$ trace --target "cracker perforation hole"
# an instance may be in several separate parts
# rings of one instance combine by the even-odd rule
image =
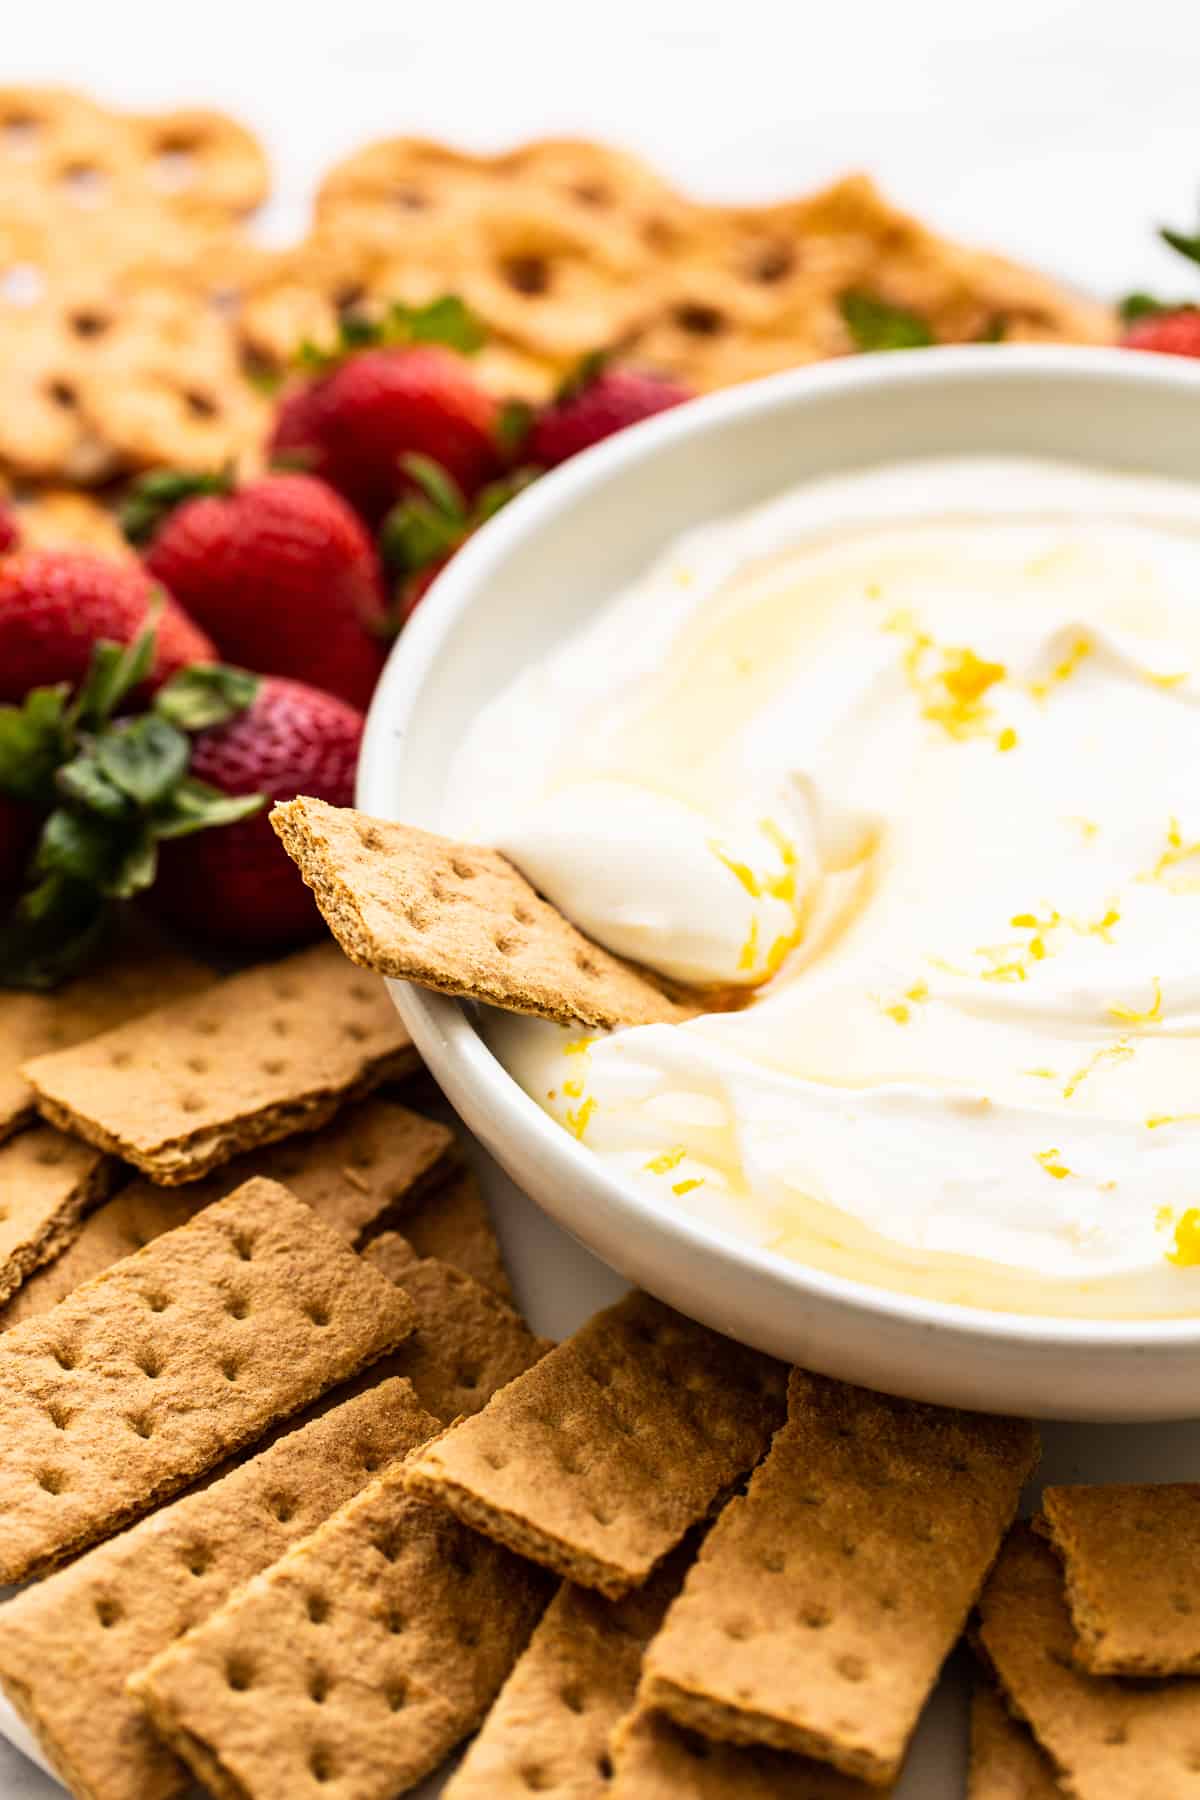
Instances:
[[[407,1622],[403,1613],[398,1608],[390,1608],[385,1613],[383,1617],[384,1628],[389,1635],[399,1636],[406,1630]]]
[[[379,1470],[382,1465],[382,1459],[376,1450],[370,1447],[365,1447],[360,1452],[362,1470],[368,1474],[373,1474]]]
[[[233,1655],[227,1663],[225,1672],[227,1685],[233,1692],[247,1692],[253,1684],[253,1669],[247,1658]]]
[[[520,1772],[521,1780],[528,1791],[535,1792],[545,1791],[552,1785],[551,1780],[546,1771],[539,1765],[526,1764],[522,1766]]]
[[[551,266],[545,257],[531,254],[508,257],[501,266],[502,276],[517,293],[532,297],[545,295],[550,289],[552,278]]]
[[[196,1547],[185,1553],[185,1566],[189,1574],[194,1578],[201,1578],[207,1573],[211,1565],[211,1559],[208,1552],[203,1547]]]
[[[53,1359],[64,1372],[69,1372],[75,1369],[77,1362],[76,1352],[68,1346],[58,1346],[52,1351]]]
[[[751,1636],[751,1625],[744,1617],[737,1616],[724,1621],[722,1628],[725,1636],[733,1642],[744,1642]]]
[[[82,309],[71,314],[69,318],[69,327],[76,336],[87,339],[98,337],[108,331],[112,322],[108,315],[94,310]]]
[[[57,1166],[63,1161],[63,1146],[54,1142],[43,1145],[38,1151],[35,1160],[39,1167],[52,1167]]]
[[[585,1702],[582,1690],[576,1684],[569,1684],[560,1691],[560,1700],[567,1710],[576,1715],[582,1714],[585,1709]]]
[[[274,1494],[267,1500],[267,1507],[272,1516],[281,1524],[287,1524],[294,1518],[296,1511],[296,1502],[292,1496],[284,1494]]]
[[[865,1678],[867,1671],[867,1665],[861,1657],[851,1654],[846,1654],[836,1658],[835,1667],[838,1673],[846,1680],[853,1683],[861,1682]]]
[[[535,921],[534,915],[530,909],[522,903],[518,902],[513,909],[513,917],[516,922],[523,925],[532,925]]]
[[[480,1373],[477,1367],[473,1365],[461,1366],[458,1372],[458,1385],[469,1391],[474,1391],[479,1387]]]
[[[112,1067],[119,1069],[123,1069],[132,1065],[133,1059],[133,1053],[127,1049],[118,1048],[111,1052],[109,1060]]]
[[[610,1509],[598,1502],[591,1501],[588,1508],[591,1517],[598,1525],[605,1527],[612,1523],[614,1515]]]
[[[361,1022],[352,1020],[347,1022],[343,1027],[343,1035],[352,1042],[364,1042],[368,1036],[367,1028]]]
[[[679,329],[691,335],[709,337],[717,336],[726,328],[726,319],[718,308],[698,302],[688,302],[675,307],[674,320]]]
[[[53,1496],[61,1494],[65,1489],[67,1484],[65,1472],[55,1468],[44,1468],[37,1473],[35,1478],[38,1486],[45,1492]]]
[[[234,1235],[231,1241],[233,1250],[238,1259],[247,1262],[252,1261],[253,1251],[253,1240],[244,1233],[239,1232]]]
[[[214,396],[200,389],[188,389],[183,391],[183,400],[187,409],[194,417],[202,419],[212,419],[218,416],[221,410],[219,402]]]
[[[203,1110],[205,1103],[204,1096],[192,1091],[180,1095],[179,1104],[182,1111],[186,1114],[193,1115]]]
[[[404,1682],[396,1680],[385,1689],[385,1699],[389,1708],[393,1713],[401,1711],[405,1706],[407,1699],[407,1690]]]
[[[613,1778],[614,1770],[612,1759],[608,1751],[603,1751],[596,1757],[596,1770],[601,1779],[606,1782]]]
[[[500,1471],[507,1465],[508,1457],[504,1452],[496,1449],[488,1449],[483,1452],[483,1459],[486,1465],[494,1471]]]
[[[107,1630],[112,1629],[119,1621],[122,1615],[121,1607],[112,1597],[105,1596],[98,1599],[95,1604],[95,1613],[98,1623],[102,1629]]]
[[[134,1433],[143,1439],[149,1439],[154,1433],[154,1422],[148,1414],[142,1413],[127,1417],[127,1422]]]
[[[804,1608],[801,1613],[801,1624],[810,1629],[817,1630],[826,1628],[831,1622],[831,1615],[829,1609],[822,1605],[813,1603]]]
[[[394,1539],[386,1535],[374,1541],[374,1548],[387,1564],[394,1564],[398,1559],[400,1552],[400,1547]]]
[[[476,870],[461,858],[451,857],[450,862],[451,869],[457,878],[464,881],[474,879]]]
[[[309,1768],[314,1780],[319,1784],[325,1784],[333,1778],[333,1762],[331,1756],[325,1749],[318,1747],[311,1754],[309,1760]]]
[[[153,1350],[147,1350],[134,1359],[135,1365],[148,1380],[156,1380],[161,1374],[163,1365],[162,1360]]]
[[[503,955],[509,955],[519,946],[520,940],[512,934],[500,931],[494,935],[493,941],[496,949]]]
[[[272,1077],[280,1075],[284,1072],[288,1065],[285,1059],[281,1057],[270,1057],[262,1060],[260,1066],[263,1073]]]
[[[595,977],[599,972],[599,966],[594,957],[581,950],[576,952],[574,960],[577,968],[584,976]]]
[[[207,1058],[198,1055],[194,1055],[186,1059],[185,1066],[192,1072],[198,1074],[205,1074],[209,1072],[210,1064]]]
[[[359,839],[363,848],[372,852],[378,852],[383,851],[385,847],[382,835],[376,827],[369,825],[362,825],[359,831]]]
[[[48,1418],[56,1430],[65,1430],[71,1416],[70,1412],[62,1403],[52,1401],[48,1403],[45,1410]]]
[[[30,155],[34,153],[41,134],[41,123],[34,115],[15,113],[5,117],[0,128],[0,143],[8,154]]]
[[[154,1291],[143,1296],[146,1304],[152,1313],[160,1314],[166,1311],[171,1304],[170,1299],[159,1291]]]
[[[244,1320],[249,1314],[250,1308],[248,1299],[244,1295],[236,1294],[229,1297],[226,1302],[226,1310],[230,1317],[236,1320]]]
[[[776,1549],[765,1552],[762,1557],[762,1566],[765,1571],[771,1573],[783,1573],[787,1561],[783,1552]]]
[[[792,272],[796,264],[796,253],[793,246],[782,242],[761,245],[753,255],[749,263],[748,274],[753,281],[766,285],[782,280]]]
[[[220,1371],[225,1380],[232,1384],[236,1382],[240,1372],[239,1365],[233,1357],[225,1357],[220,1364]]]
[[[320,1302],[314,1302],[305,1309],[305,1315],[316,1328],[322,1329],[328,1327],[331,1321],[331,1315],[328,1306]]]
[[[1102,1733],[1102,1741],[1105,1745],[1115,1747],[1125,1744],[1128,1740],[1128,1728],[1122,1723],[1113,1723],[1105,1728]]]
[[[313,1593],[308,1596],[306,1603],[306,1610],[309,1621],[318,1625],[325,1623],[329,1616],[329,1602],[323,1594]]]
[[[316,1670],[310,1675],[308,1687],[309,1698],[316,1705],[323,1705],[327,1698],[330,1684],[327,1675],[322,1670]]]

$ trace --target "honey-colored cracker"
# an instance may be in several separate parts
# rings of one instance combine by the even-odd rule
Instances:
[[[997,1675],[1011,1709],[1028,1723],[1072,1800],[1194,1800],[1200,1775],[1200,1682],[1181,1680],[1138,1684],[1094,1676],[1073,1665],[1074,1634],[1065,1599],[1062,1574],[1053,1550],[1025,1525],[1012,1531],[981,1596],[977,1642]]]
[[[211,993],[181,1000],[78,1046],[26,1062],[24,1072],[36,1092],[38,1108],[52,1123],[126,1159],[163,1186],[192,1181],[243,1152],[325,1124],[341,1104],[416,1066],[417,1056],[384,987],[361,976],[329,942],[230,977]]]
[[[170,999],[196,993],[213,986],[213,974],[190,958],[146,944],[121,943],[97,969],[73,980],[52,994],[0,990],[0,1141],[35,1118],[34,1093],[20,1066],[30,1058],[73,1045],[140,1015]]]
[[[382,1467],[420,1442],[437,1425],[403,1381],[389,1380],[331,1408],[289,1433],[206,1488],[176,1501],[22,1594],[3,1609],[0,1637],[0,1684],[62,1779],[80,1800],[167,1800],[188,1788],[191,1777],[150,1728],[143,1709],[124,1692],[127,1679],[187,1631],[209,1617],[254,1575],[267,1568],[365,1486]]]
[[[468,845],[303,796],[272,808],[271,823],[299,868],[337,940],[352,961],[386,975],[517,1012],[598,1028],[680,1020],[691,1014],[642,972],[587,939],[531,887],[507,859],[494,850]]]
[[[35,1269],[59,1255],[78,1233],[85,1214],[105,1196],[116,1174],[116,1165],[101,1153],[48,1127],[41,1127],[21,1133],[0,1147],[0,1302],[12,1295]]]
[[[87,493],[68,488],[52,487],[20,487],[4,497],[15,518],[22,547],[34,549],[85,549],[131,562],[136,554],[123,535],[114,511]]]
[[[568,1583],[561,1584],[457,1772],[446,1786],[444,1800],[525,1800],[530,1791],[551,1791],[561,1800],[603,1800],[613,1775],[608,1738],[633,1704],[642,1654],[679,1586],[691,1545],[673,1554],[644,1587],[615,1602]]]
[[[680,1727],[664,1715],[637,1708],[618,1725],[611,1740],[612,1778],[603,1791],[609,1800],[884,1800],[889,1790],[855,1780],[822,1763],[765,1748],[714,1743]]]
[[[783,1415],[785,1371],[779,1364],[678,1315],[648,1296],[635,1292],[594,1318],[491,1401],[481,1413],[441,1434],[411,1461],[407,1472],[413,1492],[443,1503],[470,1525],[571,1580],[615,1598],[644,1582],[657,1564],[740,1476],[760,1459]]]
[[[549,1341],[536,1336],[514,1309],[461,1271],[432,1257],[403,1261],[396,1255],[397,1239],[393,1233],[369,1246],[366,1258],[403,1289],[415,1310],[415,1329],[399,1348],[370,1372],[370,1380],[391,1373],[408,1378],[423,1405],[443,1424],[480,1412],[494,1394],[528,1370],[554,1347]]]
[[[1200,1483],[1049,1487],[1044,1491],[1042,1526],[1063,1561],[1068,1605],[1076,1634],[1075,1659],[1084,1668],[1097,1675],[1154,1676],[1200,1673],[1200,1599],[1195,1590],[1194,1573],[1200,1565]]]
[[[762,1744],[829,1762],[850,1775],[883,1785],[895,1779],[923,1705],[983,1583],[1037,1456],[1037,1438],[1029,1423],[923,1406],[795,1370],[790,1376],[788,1420],[743,1497],[729,1502],[645,1659],[640,1702],[713,1739]]]
[[[526,1643],[546,1600],[548,1584],[541,1572],[467,1530],[444,1511],[409,1497],[399,1467],[388,1470],[266,1573],[255,1578],[222,1611],[162,1654],[129,1684],[161,1734],[219,1800],[291,1800],[325,1783],[343,1800],[391,1800],[431,1771],[481,1720]]]
[[[0,1336],[0,1415],[4,1429],[4,1456],[0,1468],[0,1583],[20,1581],[63,1560],[135,1519],[401,1341],[414,1327],[413,1305],[284,1188],[255,1180],[77,1290],[48,1315],[27,1320]]]
[[[329,1126],[238,1157],[215,1173],[180,1189],[167,1189],[143,1179],[134,1180],[89,1216],[67,1250],[25,1282],[0,1313],[0,1330],[52,1307],[76,1287],[190,1218],[202,1207],[224,1197],[244,1181],[260,1175],[281,1182],[351,1244],[410,1209],[437,1175],[453,1139],[445,1128],[393,1102],[376,1097],[341,1111]]]
[[[1025,1725],[1011,1715],[989,1677],[979,1676],[972,1693],[970,1737],[970,1757],[967,1800],[1063,1800],[1064,1790],[1056,1780],[1051,1766]]]
[[[385,1273],[399,1273],[405,1257],[436,1257],[465,1273],[511,1305],[514,1297],[491,1215],[475,1174],[464,1168],[430,1190],[419,1193],[403,1211],[403,1238],[384,1233],[366,1252],[384,1268],[383,1257],[392,1259]]]

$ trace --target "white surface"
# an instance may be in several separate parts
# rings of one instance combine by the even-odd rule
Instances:
[[[541,0],[435,8],[353,0],[328,8],[213,0],[201,8],[152,8],[142,0],[44,0],[6,20],[5,77],[82,83],[132,105],[223,104],[239,113],[265,137],[278,170],[269,234],[280,239],[302,228],[312,184],[327,162],[369,136],[395,131],[430,132],[484,147],[547,130],[595,133],[643,150],[696,190],[722,198],[795,192],[850,166],[869,166],[894,197],[946,228],[1045,263],[1103,291],[1145,285],[1183,288],[1186,272],[1150,240],[1151,219],[1191,224],[1200,154],[1195,97],[1200,11],[1185,0],[1011,0],[1002,8],[944,0],[845,7],[790,5],[780,0],[608,0],[602,10]],[[490,1185],[523,1297],[538,1328],[559,1333],[610,1295],[613,1279],[496,1176]],[[1200,1477],[1200,1428],[1050,1428],[1045,1475],[1055,1479]],[[951,1800],[961,1794],[962,1714],[951,1679],[925,1723],[901,1800]],[[62,1790],[0,1742],[0,1800],[50,1800]]]

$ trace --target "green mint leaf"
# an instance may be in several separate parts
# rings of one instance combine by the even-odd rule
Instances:
[[[192,732],[226,722],[252,705],[261,685],[260,677],[239,668],[221,664],[193,664],[178,672],[158,692],[153,703],[154,714],[181,730]]]
[[[127,539],[136,546],[147,542],[174,508],[188,499],[203,495],[226,494],[233,488],[233,466],[227,465],[223,470],[210,472],[154,471],[142,477],[133,487],[119,514],[120,523]]]
[[[486,343],[488,331],[457,294],[446,294],[421,307],[408,307],[399,302],[389,308],[383,335],[390,341],[443,344],[465,355],[475,354]]]
[[[190,757],[190,742],[184,732],[159,714],[151,713],[140,717],[126,725],[103,733],[95,740],[94,757],[99,771],[113,787],[142,809],[153,808],[166,798],[186,773]]]
[[[59,769],[55,778],[55,785],[61,798],[77,810],[87,811],[112,821],[127,821],[135,810],[128,797],[103,774],[93,754],[87,751]]]
[[[1177,232],[1168,228],[1161,228],[1160,233],[1161,238],[1167,245],[1195,263],[1200,263],[1200,234],[1191,235]]]
[[[927,323],[916,314],[891,304],[872,294],[851,290],[841,296],[839,304],[842,316],[858,351],[867,352],[898,350],[933,346],[935,339]]]
[[[0,795],[36,806],[53,805],[55,771],[71,751],[72,735],[67,718],[68,688],[60,686],[31,690],[20,705],[0,705]]]
[[[266,803],[266,797],[260,794],[244,795],[229,795],[190,777],[180,783],[173,794],[170,806],[149,821],[156,839],[168,839],[185,836],[204,829],[234,823],[259,811]]]

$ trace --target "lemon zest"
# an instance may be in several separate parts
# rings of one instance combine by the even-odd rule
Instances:
[[[1062,1090],[1063,1099],[1071,1099],[1086,1079],[1106,1062],[1122,1062],[1134,1057],[1134,1048],[1123,1040],[1118,1040],[1115,1044],[1101,1048],[1079,1069],[1069,1077]]]
[[[1001,730],[996,740],[996,746],[999,752],[1008,752],[1015,748],[1019,741],[1016,731],[1011,727],[1006,727]]]
[[[748,864],[734,858],[724,850],[718,840],[709,840],[708,847],[713,854],[735,877],[748,894],[753,898],[760,898],[762,890],[758,878]]]
[[[1141,1025],[1156,1022],[1161,1018],[1162,1008],[1162,992],[1160,980],[1156,976],[1154,983],[1155,998],[1151,1007],[1143,1012],[1111,1004],[1106,1007],[1107,1014],[1120,1022],[1132,1025]]]
[[[1200,1267],[1200,1208],[1188,1208],[1175,1225],[1174,1250],[1167,1252],[1166,1259],[1178,1267]]]
[[[576,1109],[567,1111],[564,1121],[567,1129],[581,1142],[596,1108],[595,1097],[589,1097]]]
[[[672,1184],[672,1193],[681,1196],[705,1184],[702,1178],[688,1178]]]
[[[1056,1148],[1052,1148],[1034,1155],[1036,1159],[1048,1175],[1057,1180],[1065,1179],[1073,1173],[1070,1169],[1058,1160],[1062,1153]]]
[[[563,1046],[563,1053],[567,1055],[586,1054],[597,1040],[593,1037],[584,1037],[570,1042]]]
[[[739,970],[753,970],[756,961],[758,946],[758,919],[756,914],[751,920],[749,932],[740,954],[738,964]]]
[[[662,1174],[669,1173],[681,1163],[686,1154],[686,1149],[682,1147],[676,1147],[656,1155],[644,1165],[646,1171],[656,1174]]]
[[[1147,1130],[1154,1130],[1165,1126],[1200,1121],[1200,1113],[1186,1113],[1181,1115],[1169,1114],[1163,1114],[1149,1115],[1144,1122]]]
[[[1044,680],[1030,683],[1030,692],[1036,698],[1044,701],[1054,688],[1067,682],[1091,651],[1090,640],[1081,637],[1077,639],[1071,649]]]
[[[562,1083],[562,1093],[569,1098],[576,1099],[582,1097],[584,1090],[584,1082],[581,1078]]]

